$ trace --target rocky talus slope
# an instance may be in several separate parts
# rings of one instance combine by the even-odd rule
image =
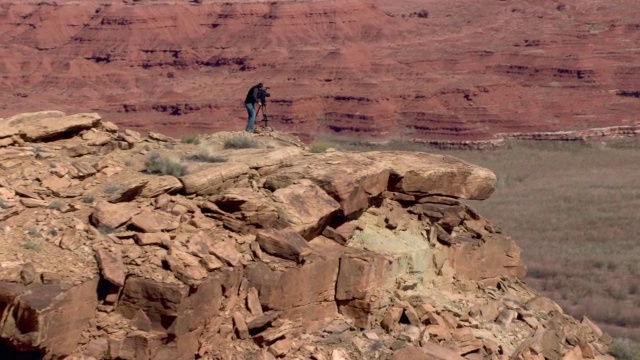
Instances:
[[[586,318],[578,320],[564,314],[560,307],[519,280],[526,270],[515,242],[465,203],[464,199],[487,199],[495,189],[495,175],[489,170],[446,156],[407,152],[311,153],[295,136],[274,132],[258,134],[222,133],[201,136],[199,145],[184,143],[155,132],[144,138],[132,130],[123,130],[94,114],[68,115],[53,111],[16,115],[0,121],[0,339],[0,358],[5,359],[311,359],[319,360],[394,359],[613,359],[606,354],[611,338]],[[167,166],[171,155],[187,167],[165,167],[167,175],[149,173],[155,160]],[[257,148],[225,149],[225,145],[240,138],[259,144]],[[215,162],[198,161],[206,151]]]

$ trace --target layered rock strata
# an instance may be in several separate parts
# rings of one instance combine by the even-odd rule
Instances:
[[[98,114],[68,116],[58,111],[20,115],[0,123],[6,141],[0,151],[0,212],[3,247],[0,251],[0,355],[82,359],[378,359],[611,359],[605,354],[611,339],[585,317],[580,322],[564,314],[560,307],[519,280],[526,270],[515,242],[464,202],[488,198],[495,189],[496,176],[489,170],[446,156],[410,152],[310,153],[296,137],[275,132],[256,134],[218,133],[199,137],[200,145],[183,143],[158,133],[145,137],[102,120]],[[187,170],[149,174],[153,158],[184,164]],[[241,137],[259,147],[248,149],[225,149],[225,144]],[[198,162],[204,149],[217,155],[216,162]]]
[[[637,123],[640,110],[640,67],[637,63],[640,50],[640,8],[635,0],[559,0],[459,1],[387,0],[255,1],[245,0],[128,0],[124,1],[90,0],[24,1],[0,0],[0,68],[4,74],[0,82],[0,118],[29,109],[57,108],[75,112],[80,105],[128,128],[177,135],[188,131],[208,133],[244,129],[245,110],[241,104],[249,87],[261,80],[270,87],[269,112],[276,128],[309,139],[319,134],[376,139],[457,140],[487,140],[497,133],[521,133],[575,130],[607,126],[625,126]]]

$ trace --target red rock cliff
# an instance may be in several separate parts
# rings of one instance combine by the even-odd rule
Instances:
[[[381,0],[372,3],[360,0],[291,2],[209,1],[39,1],[21,2],[2,0],[0,4],[0,86],[1,116],[40,109],[96,111],[127,127],[173,134],[243,129],[245,120],[243,97],[249,86],[261,80],[271,87],[270,110],[275,127],[307,137],[317,134],[334,133],[373,138],[484,139],[501,132],[552,131],[636,123],[640,109],[640,67],[637,63],[640,41],[640,10],[636,1],[530,1],[518,0],[485,2],[465,1],[396,2]]]

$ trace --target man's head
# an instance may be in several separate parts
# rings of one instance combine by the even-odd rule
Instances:
[[[262,89],[263,87],[263,83],[259,83],[255,86],[257,86],[257,88]]]

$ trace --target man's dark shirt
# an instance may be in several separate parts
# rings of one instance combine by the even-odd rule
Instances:
[[[257,85],[253,87],[248,91],[245,101],[245,104],[249,103],[253,104],[259,101],[258,100],[257,96],[259,91],[259,89]]]

